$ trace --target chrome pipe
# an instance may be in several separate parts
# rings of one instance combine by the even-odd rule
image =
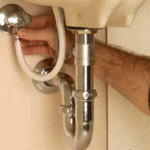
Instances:
[[[71,123],[68,121],[70,116],[68,114],[64,114],[64,127],[67,135],[69,139],[69,143],[73,150],[82,150],[86,149],[89,145],[91,141],[93,132],[93,125],[94,117],[93,113],[94,109],[93,101],[95,96],[95,90],[93,90],[93,75],[94,55],[94,33],[90,30],[76,30],[75,32],[76,36],[75,47],[75,56],[76,74],[75,89],[72,93],[72,97],[74,98],[75,106],[75,121],[72,123],[72,128],[71,125],[70,127]]]

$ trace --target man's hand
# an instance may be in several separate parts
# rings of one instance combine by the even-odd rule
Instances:
[[[47,15],[36,17],[35,17],[30,25],[25,28],[23,28],[18,30],[18,35],[22,40],[21,39],[22,45],[22,50],[24,55],[40,54],[45,55],[47,54],[51,56],[52,57],[54,57],[55,53],[56,45],[56,34],[57,30],[56,27],[56,23],[55,18],[53,14],[49,15]],[[68,50],[70,49],[74,43],[74,35],[70,32],[72,31],[66,31],[66,35],[67,49]],[[69,52],[67,50],[67,52],[68,54]]]
[[[95,51],[96,55],[95,60],[95,74],[105,82],[109,84],[127,98],[131,102],[142,111],[146,114],[150,116],[149,104],[148,99],[149,99],[148,95],[149,89],[149,80],[150,74],[149,70],[150,66],[150,59],[144,58],[125,52],[119,50],[97,42],[95,44]],[[30,25],[25,28],[23,28],[18,31],[18,35],[22,40],[22,49],[24,55],[39,54],[47,54],[54,58],[56,46],[56,27],[55,29],[56,24],[55,19],[53,15],[46,15],[39,17],[35,17]],[[67,52],[71,48],[75,41],[74,36],[70,31],[66,31]],[[68,63],[72,64],[72,59],[69,59]]]

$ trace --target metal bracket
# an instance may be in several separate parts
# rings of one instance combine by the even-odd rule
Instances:
[[[84,100],[88,100],[92,99],[97,96],[97,94],[96,90],[88,91],[83,91],[77,90],[79,91],[75,90],[72,92],[72,97],[76,98],[77,97],[83,97]]]
[[[74,114],[75,112],[75,108],[70,106],[65,106],[61,105],[60,108],[61,112],[65,114]]]

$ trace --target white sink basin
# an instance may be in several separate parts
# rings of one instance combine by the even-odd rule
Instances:
[[[43,5],[52,6],[58,6],[63,8],[65,12],[66,24],[68,26],[80,27],[97,28],[102,28],[106,26],[121,27],[126,27],[130,26],[133,21],[134,17],[138,10],[141,6],[143,4],[144,0],[24,0],[27,1]]]

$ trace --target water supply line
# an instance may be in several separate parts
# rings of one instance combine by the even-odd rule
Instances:
[[[24,11],[20,6],[13,4],[9,4],[1,8],[0,12],[0,16],[1,20],[0,21],[1,29],[4,33],[8,33],[9,32],[14,34],[15,46],[16,53],[19,63],[26,74],[33,79],[37,80],[38,81],[46,81],[51,79],[55,77],[60,71],[64,63],[66,51],[66,37],[64,23],[64,19],[62,16],[62,9],[58,7],[53,7],[53,11],[56,19],[56,21],[59,37],[59,46],[60,48],[58,58],[56,64],[54,68],[49,74],[45,75],[42,76],[32,71],[27,64],[22,53],[21,42],[17,34],[17,30],[22,27],[29,24],[32,20],[32,16],[31,16]],[[9,31],[4,31],[7,29]]]
[[[27,64],[23,56],[21,47],[21,43],[19,38],[16,33],[15,35],[14,33],[15,40],[15,44],[17,57],[20,64],[22,68],[28,76],[29,76],[33,79],[37,80],[38,81],[46,81],[51,79],[55,77],[60,71],[64,63],[66,51],[66,40],[64,24],[63,20],[61,13],[61,9],[57,7],[53,7],[53,9],[56,20],[57,27],[59,35],[59,42],[60,46],[58,47],[61,47],[61,51],[60,49],[59,52],[58,59],[54,68],[49,74],[42,76],[38,74],[37,74],[30,69]]]

